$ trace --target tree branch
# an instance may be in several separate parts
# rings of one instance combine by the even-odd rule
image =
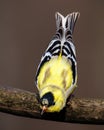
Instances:
[[[66,106],[66,108],[59,113],[46,113],[41,116],[40,111],[41,111],[39,105],[37,98],[37,95],[34,93],[14,88],[8,87],[0,87],[0,111],[3,112],[20,116],[30,117],[33,118],[42,119],[59,121],[66,122],[82,123],[93,124],[104,124],[104,100],[102,99],[86,99],[74,98],[70,100]]]

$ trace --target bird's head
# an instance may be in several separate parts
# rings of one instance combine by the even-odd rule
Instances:
[[[54,100],[54,96],[52,92],[48,92],[44,94],[40,100],[41,105],[42,109],[42,113],[40,114],[44,114],[43,113],[48,111],[49,107],[56,105],[55,104]]]
[[[56,89],[58,90],[46,92],[40,99],[41,107],[42,111],[41,114],[43,114],[45,112],[58,112],[64,108],[62,107],[64,107],[66,102],[65,98],[65,94],[64,96],[63,94],[60,90]]]

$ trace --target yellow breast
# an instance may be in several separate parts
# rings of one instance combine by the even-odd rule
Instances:
[[[48,85],[54,85],[62,88],[63,89],[67,90],[71,85],[72,83],[72,71],[70,62],[65,58],[58,56],[60,57],[55,57],[53,58],[49,61],[45,63],[42,67],[38,76],[38,87],[40,90],[44,87]]]

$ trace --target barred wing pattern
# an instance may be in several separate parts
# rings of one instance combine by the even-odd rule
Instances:
[[[53,38],[45,52],[41,59],[41,61],[38,67],[37,73],[36,76],[36,80],[37,82],[37,78],[41,68],[44,64],[45,63],[49,61],[50,59],[56,57],[54,56],[59,56],[61,53],[61,55],[63,58],[67,58],[71,64],[72,65],[73,77],[73,84],[75,84],[76,80],[77,71],[77,67],[76,56],[75,47],[72,40],[72,36],[75,24],[78,17],[79,13],[72,13],[68,15],[65,17],[64,18],[61,14],[57,13],[56,14],[56,26],[57,28],[56,33]]]

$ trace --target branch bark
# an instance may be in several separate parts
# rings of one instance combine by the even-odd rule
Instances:
[[[33,93],[26,91],[14,88],[8,87],[0,87],[0,111],[3,112],[20,116],[28,117],[32,118],[41,119],[51,120],[65,122],[81,123],[94,124],[104,124],[104,99],[87,99],[77,98],[73,98],[67,103],[66,108],[59,113],[46,113],[41,116],[40,111],[40,107],[38,102],[36,93]]]

